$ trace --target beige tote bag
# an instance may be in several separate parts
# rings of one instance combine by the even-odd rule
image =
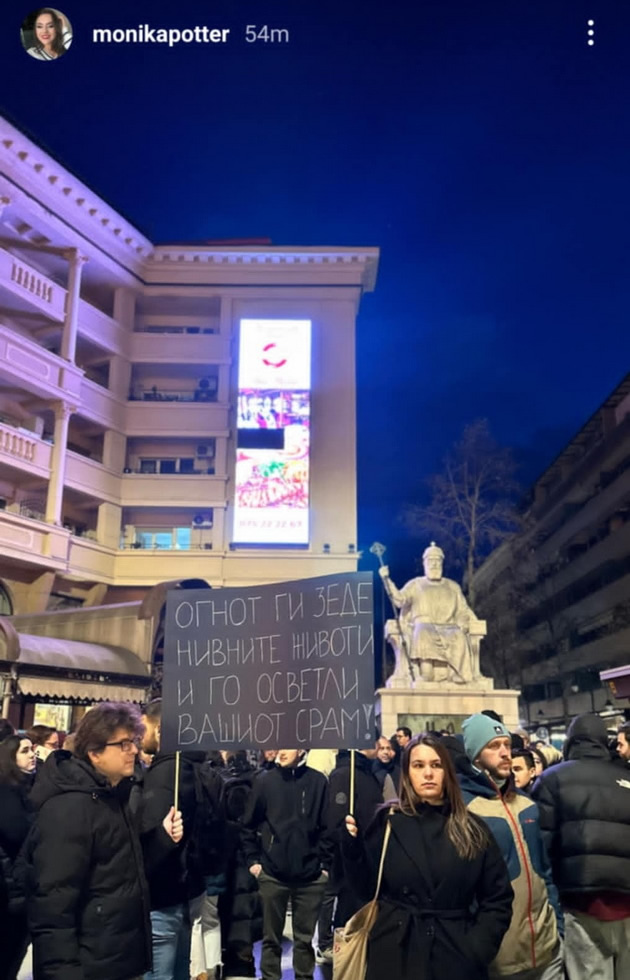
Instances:
[[[367,969],[367,948],[369,935],[378,915],[378,897],[381,885],[385,856],[391,830],[390,822],[388,818],[381,853],[375,896],[371,901],[359,909],[348,921],[344,927],[335,929],[333,951],[333,980],[364,980]]]

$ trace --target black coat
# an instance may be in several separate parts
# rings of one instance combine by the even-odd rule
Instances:
[[[160,832],[162,823],[174,801],[175,779],[175,754],[159,753],[155,755],[151,765],[144,771],[141,807],[141,837],[147,863],[147,875],[150,893],[151,909],[156,910],[187,902],[205,892],[205,882],[202,870],[189,859],[188,840],[195,822],[196,797],[195,782],[195,768],[204,764],[205,752],[181,752],[178,805],[182,813],[184,829],[184,836],[163,861],[156,865],[150,860],[150,851],[153,846],[154,835]]]
[[[609,891],[630,894],[630,771],[626,774],[611,758],[607,747],[605,725],[596,715],[576,717],[570,728],[564,750],[566,761],[548,768],[537,779],[532,794],[539,807],[541,828],[551,860],[554,880],[561,894]]]
[[[283,882],[302,883],[314,881],[319,877],[323,868],[328,870],[330,862],[325,838],[327,805],[327,779],[320,773],[302,764],[295,768],[281,767],[262,773],[256,778],[243,820],[243,845],[248,867],[260,863],[266,874]]]
[[[148,894],[140,844],[128,805],[131,780],[125,780],[114,788],[88,764],[63,751],[52,753],[39,773],[30,800],[38,812],[24,850],[30,888],[28,915],[34,950],[34,973],[38,980],[126,980],[144,973],[151,965],[151,937]],[[162,829],[165,849],[169,839]]]
[[[471,861],[460,858],[446,834],[447,809],[424,804],[415,817],[396,812],[390,817],[392,829],[386,855],[377,919],[369,937],[367,980],[421,980],[486,980],[488,965],[495,957],[510,921],[513,894],[504,861],[494,840],[487,834],[487,847]],[[342,847],[346,872],[364,903],[373,897],[388,810],[382,809],[363,841],[344,832]]]
[[[8,783],[0,783],[0,915],[22,913],[25,908],[25,896],[23,888],[14,871],[15,862],[21,847],[28,833],[32,818],[32,812],[28,803],[28,797],[32,784],[32,779],[24,775],[18,784]]]
[[[327,817],[327,837],[333,850],[332,865],[332,876],[334,884],[341,884],[343,880],[343,872],[340,851],[342,836],[346,834],[344,821],[346,816],[350,811],[350,753],[344,750],[338,753],[337,764],[329,778],[329,801]],[[355,795],[353,811],[360,833],[364,833],[372,823],[378,809],[383,803],[383,785],[373,772],[373,762],[359,752],[355,752]]]
[[[225,841],[227,866],[225,893],[221,895],[219,903],[223,946],[226,950],[248,947],[262,938],[262,911],[256,878],[250,873],[242,845],[242,821],[255,782],[260,772],[246,763],[236,762],[229,767],[218,770],[225,782],[224,800],[227,823]]]

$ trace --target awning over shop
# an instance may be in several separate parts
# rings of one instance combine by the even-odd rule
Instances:
[[[615,698],[630,698],[630,665],[614,668],[609,670],[601,671],[599,675],[601,680],[608,685]]]
[[[0,619],[0,671],[11,672],[23,694],[66,699],[97,700],[122,700],[143,701],[150,682],[150,668],[128,649],[116,646],[21,633],[17,632],[6,619]]]

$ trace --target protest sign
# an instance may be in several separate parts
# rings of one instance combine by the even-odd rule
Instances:
[[[375,737],[374,698],[373,582],[371,573],[347,573],[258,587],[174,591],[168,593],[165,632],[161,742],[163,750],[208,750],[214,748],[371,748]]]

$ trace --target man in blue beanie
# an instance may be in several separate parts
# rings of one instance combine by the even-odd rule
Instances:
[[[490,976],[520,980],[564,980],[562,948],[559,936],[563,930],[562,916],[557,893],[552,881],[550,865],[542,841],[537,807],[526,794],[516,790],[511,772],[511,736],[509,730],[498,718],[479,713],[467,718],[462,727],[465,751],[471,766],[460,766],[458,777],[466,804],[471,812],[484,819],[500,847],[508,869],[514,894],[512,921],[490,970]]]

